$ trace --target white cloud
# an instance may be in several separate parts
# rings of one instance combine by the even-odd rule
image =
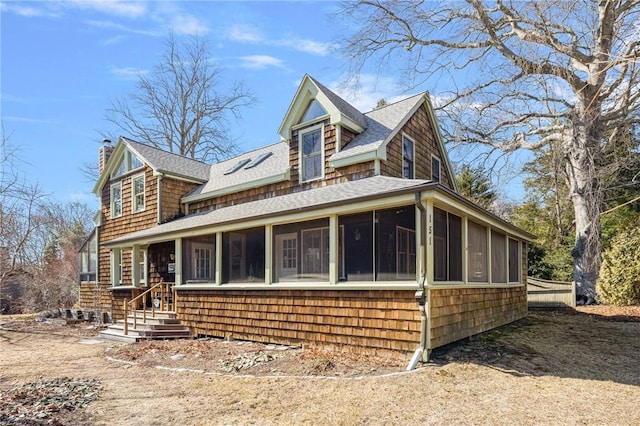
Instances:
[[[68,4],[83,9],[92,10],[110,15],[121,16],[129,18],[136,18],[145,16],[148,12],[147,5],[145,2],[139,1],[104,0],[68,0]]]
[[[372,74],[362,74],[356,84],[346,86],[339,80],[329,85],[330,89],[359,110],[365,112],[372,110],[381,99],[385,99],[387,103],[392,103],[405,98],[410,95],[403,94],[399,94],[399,84],[391,77],[382,77]]]
[[[235,24],[228,29],[227,36],[230,40],[245,43],[261,43],[265,41],[259,30],[255,27],[250,25],[244,24]]]
[[[112,29],[120,31],[134,34],[138,34],[152,36],[160,36],[165,34],[159,31],[140,29],[135,27],[123,25],[119,23],[111,21],[105,20],[86,20],[85,24],[96,27],[101,28]]]
[[[37,124],[58,124],[59,121],[51,119],[44,119],[27,117],[13,116],[2,116],[3,121],[12,122],[30,123]]]
[[[172,29],[176,34],[193,35],[203,34],[207,33],[209,29],[206,24],[201,21],[197,18],[191,15],[187,14],[180,14],[173,17],[171,21],[170,25]]]
[[[125,67],[119,68],[117,67],[110,70],[111,74],[123,79],[128,80],[132,80],[136,79],[147,72],[147,70],[130,67]]]
[[[285,68],[283,62],[279,59],[271,56],[265,55],[249,55],[237,58],[241,61],[241,66],[245,68],[259,69],[263,69],[268,67],[272,67]]]
[[[268,46],[285,47],[302,52],[320,56],[327,56],[330,52],[334,44],[300,38],[293,36],[285,38],[278,38],[270,39],[264,36],[260,30],[256,26],[245,24],[235,24],[228,29],[226,37],[230,40],[241,43],[258,44]]]
[[[284,40],[277,40],[272,42],[271,44],[287,47],[291,48],[295,50],[320,56],[325,56],[329,54],[333,46],[331,43],[327,43],[317,42],[312,40],[300,39],[288,39]]]
[[[10,3],[6,2],[0,2],[0,11],[5,12],[10,12],[23,17],[40,17],[44,16],[55,17],[59,14],[49,8],[39,7],[33,6],[33,2],[30,6],[25,6],[25,3],[21,3],[13,2]],[[43,3],[41,4],[47,5],[47,3]]]

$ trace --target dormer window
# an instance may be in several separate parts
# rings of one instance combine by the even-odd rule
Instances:
[[[299,123],[303,123],[311,121],[320,117],[322,117],[328,114],[326,110],[322,106],[315,98],[310,103],[302,117]]]
[[[324,162],[323,153],[323,125],[319,125],[299,131],[300,157],[300,180],[303,182],[323,177],[323,166]]]

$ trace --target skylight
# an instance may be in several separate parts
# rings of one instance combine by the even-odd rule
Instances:
[[[231,168],[224,172],[224,175],[232,174],[244,166],[252,160],[248,159],[243,159],[238,162],[233,166]]]
[[[250,163],[246,165],[245,169],[249,169],[255,167],[272,155],[272,152],[267,152],[260,155],[256,158],[251,161]]]

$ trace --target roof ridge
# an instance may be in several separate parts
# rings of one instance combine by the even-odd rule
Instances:
[[[425,95],[429,95],[429,92],[425,90],[416,94],[408,96],[408,97],[397,100],[393,102],[377,108],[374,108],[364,113],[363,113],[366,117],[369,113],[373,112],[376,112],[386,108],[394,106],[399,103],[407,101],[413,98],[418,97]]]
[[[141,145],[147,148],[162,152],[164,154],[172,155],[184,159],[200,163],[208,166],[211,164],[202,160],[193,158],[180,154],[175,153],[159,148],[158,147],[141,142],[122,136],[123,139],[130,143]]]

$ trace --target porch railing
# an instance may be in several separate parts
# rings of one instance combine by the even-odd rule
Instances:
[[[151,317],[154,318],[156,314],[156,300],[159,301],[157,309],[160,312],[175,308],[176,292],[173,283],[165,282],[162,280],[131,300],[124,298],[124,326],[123,333],[128,336],[128,319],[129,311],[133,309],[133,327],[137,329],[137,306],[140,300],[146,301],[146,295],[151,294]],[[147,311],[146,306],[143,306],[142,314],[143,316],[142,320],[146,323],[147,315]]]

